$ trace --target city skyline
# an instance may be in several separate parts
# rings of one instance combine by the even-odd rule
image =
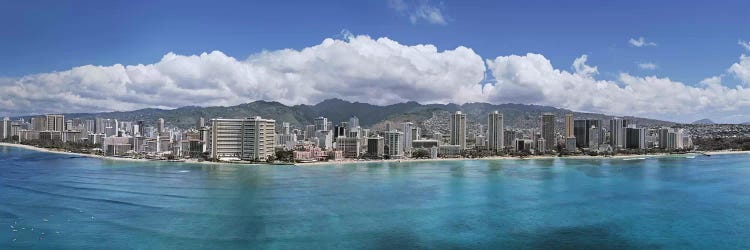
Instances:
[[[473,29],[458,30],[489,20],[524,20],[517,14],[503,12],[493,13],[448,2],[393,0],[351,4],[350,9],[367,9],[362,16],[347,14],[345,21],[330,18],[304,25],[311,32],[284,37],[283,30],[316,13],[327,13],[332,1],[316,6],[295,6],[289,12],[297,14],[305,7],[313,12],[282,23],[260,24],[263,16],[231,14],[240,22],[212,21],[194,29],[212,34],[211,30],[221,28],[224,33],[208,41],[198,37],[177,10],[190,12],[203,5],[188,2],[162,17],[154,9],[165,4],[118,6],[62,2],[67,8],[42,11],[47,18],[32,20],[16,14],[35,7],[36,3],[8,3],[6,21],[21,20],[18,27],[3,28],[10,38],[2,43],[8,59],[3,61],[0,73],[0,116],[14,116],[28,114],[122,111],[144,108],[176,108],[184,106],[228,106],[259,100],[278,101],[287,105],[312,104],[332,97],[381,105],[410,101],[425,103],[465,103],[472,102],[533,104],[620,116],[629,115],[688,123],[705,117],[721,123],[750,122],[750,56],[750,37],[732,28],[748,26],[742,15],[726,15],[720,18],[700,14],[691,22],[639,27],[614,20],[597,20],[602,24],[591,24],[588,19],[596,15],[577,12],[554,14],[561,6],[538,6],[540,21],[515,26],[499,24],[516,35]],[[111,27],[115,30],[86,28],[75,32],[82,38],[122,39],[134,45],[70,38],[52,45],[47,38],[68,30],[66,23],[95,23],[103,18],[95,14],[113,13],[122,15],[141,9],[145,18],[122,24],[107,22],[92,26]],[[660,22],[678,15],[704,10],[737,12],[747,3],[705,6],[686,4],[666,13],[658,11],[672,6],[651,3],[638,11],[643,19],[634,22]],[[571,27],[618,27],[622,32],[606,30],[592,36],[586,29],[570,31],[570,36],[554,31],[562,26],[544,27],[552,20]],[[634,9],[617,7],[623,2],[591,6],[603,14],[618,15]],[[152,37],[138,29],[154,23],[176,28]],[[519,3],[502,3],[486,9],[523,10],[532,7]],[[27,35],[20,31],[41,25],[48,27],[37,37]],[[228,9],[222,3],[205,14],[210,17]],[[264,28],[281,28],[276,32],[255,36]],[[274,4],[264,4],[252,10],[281,8]],[[720,35],[696,38],[694,31]],[[32,61],[28,58],[40,58],[44,51],[50,60]],[[126,54],[131,45],[143,48]],[[375,25],[375,17],[381,17],[382,27]],[[637,1],[628,4],[639,6],[647,3]],[[257,25],[246,29],[240,23]],[[593,3],[576,2],[573,6]],[[86,46],[98,42],[99,46]]]

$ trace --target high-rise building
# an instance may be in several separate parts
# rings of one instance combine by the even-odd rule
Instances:
[[[163,118],[159,118],[157,122],[157,132],[160,134],[165,133],[165,120]]]
[[[94,134],[103,134],[104,132],[104,119],[102,118],[95,118],[94,130]]]
[[[216,159],[225,159],[227,160],[236,159],[252,161],[263,161],[275,153],[274,145],[275,143],[275,120],[263,119],[260,117],[254,117],[242,119],[210,119],[211,126],[209,132],[209,157]]]
[[[642,128],[632,128],[628,127],[630,128],[626,128],[626,148],[631,149],[646,149],[646,130]]]
[[[64,115],[45,115],[45,119],[47,124],[46,126],[47,128],[46,130],[50,131],[61,132],[65,130],[65,122]]]
[[[46,131],[49,129],[47,128],[48,124],[46,118],[46,116],[41,116],[39,117],[32,117],[31,120],[31,130],[34,131],[40,132],[41,131]]]
[[[516,135],[516,131],[512,130],[506,130],[502,133],[504,134],[503,137],[504,141],[503,142],[503,146],[506,148],[514,148],[515,146],[515,140],[517,136]]]
[[[343,136],[336,138],[336,149],[342,151],[343,157],[348,158],[358,158],[360,154],[360,142],[359,138]]]
[[[384,138],[379,136],[374,136],[376,137],[371,137],[366,140],[368,140],[367,145],[367,152],[370,156],[379,158],[383,156],[385,152],[384,151],[385,142],[384,144]]]
[[[456,111],[456,114],[451,114],[450,121],[451,145],[459,145],[461,150],[466,149],[466,114],[464,114],[460,111]]]
[[[349,127],[353,129],[360,127],[359,121],[358,117],[357,117],[353,115],[349,120]]]
[[[282,128],[281,133],[285,135],[287,135],[291,134],[291,126],[289,122],[282,122]]]
[[[328,119],[324,117],[318,117],[314,119],[314,124],[316,132],[317,131],[325,131],[329,130],[328,123]]]
[[[402,143],[402,147],[405,153],[408,155],[410,154],[412,150],[413,132],[414,124],[411,122],[406,122],[402,123],[402,131],[404,135],[403,138]]]
[[[139,120],[138,122],[137,120],[138,130],[138,134],[141,136],[145,136],[145,121],[143,120]]]
[[[385,143],[388,148],[387,153],[391,158],[403,158],[404,155],[404,151],[402,147],[402,141],[404,136],[402,132],[394,130],[389,131],[385,132]]]
[[[588,142],[586,145],[586,147],[596,151],[599,149],[599,145],[602,143],[602,139],[603,135],[601,128],[600,128],[596,126],[590,126],[592,127],[588,129]],[[575,139],[578,140],[578,137]],[[577,145],[578,145],[578,141],[577,140]]]
[[[314,125],[307,125],[303,133],[304,137],[303,139],[308,141],[312,141],[312,137],[313,139],[315,136],[316,126]]]
[[[574,130],[574,125],[573,114],[566,114],[565,119],[565,139],[575,137]]]
[[[505,139],[504,125],[504,121],[503,114],[498,111],[492,111],[488,116],[487,134],[486,138],[488,143],[488,149],[494,151],[499,151],[503,149],[506,144]]]
[[[590,138],[594,135],[590,134],[590,129],[593,127],[601,127],[599,120],[586,119],[584,120],[573,120],[573,134],[576,139],[576,147],[581,148],[594,148],[599,146],[590,146]],[[601,143],[603,138],[600,134],[597,138],[600,140],[596,142],[597,145]],[[596,130],[600,132],[602,130]]]
[[[626,129],[628,124],[626,120],[619,118],[613,118],[610,122],[610,143],[613,149],[622,148],[626,148]]]
[[[5,140],[10,138],[11,136],[11,123],[9,117],[4,117],[2,121],[2,124],[0,124],[0,140]]]
[[[197,120],[196,129],[199,129],[205,127],[205,119],[202,117],[201,117]]]
[[[555,115],[551,113],[544,113],[541,117],[541,136],[544,140],[544,149],[538,149],[539,151],[544,152],[549,151],[555,148],[556,143],[555,128]]]

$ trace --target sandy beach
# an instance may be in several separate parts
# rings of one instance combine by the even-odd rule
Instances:
[[[702,154],[711,155],[740,154],[750,154],[750,151],[709,151],[705,152],[698,152],[682,154],[668,154],[664,153],[654,154],[628,155],[602,156],[590,156],[586,155],[564,156],[560,157],[551,155],[519,157],[501,156],[496,156],[481,158],[449,158],[427,159],[399,159],[377,160],[361,160],[351,159],[301,163],[295,163],[296,166],[342,165],[347,164],[378,163],[422,162],[451,161],[469,161],[473,160],[480,161],[503,160],[533,160],[560,159],[638,159],[654,157],[689,156],[693,156]],[[63,151],[36,147],[28,145],[0,142],[0,146],[14,147],[43,152],[69,155],[94,158],[105,160],[140,162],[170,162],[163,160],[140,159],[98,155],[77,153]],[[213,165],[228,165],[241,166],[245,165],[264,166],[273,166],[273,164],[255,163],[214,162],[191,160],[182,161],[183,163]]]

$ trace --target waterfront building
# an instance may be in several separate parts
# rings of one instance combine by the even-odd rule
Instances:
[[[401,124],[402,126],[402,131],[404,134],[402,142],[402,147],[406,155],[411,155],[412,149],[412,141],[414,140],[413,136],[413,132],[414,124],[411,122],[405,122]]]
[[[498,111],[493,111],[488,115],[487,134],[486,138],[487,144],[488,149],[496,152],[501,150],[510,143],[506,143],[506,133],[504,129],[504,119],[503,114]]]
[[[646,130],[642,128],[636,128],[628,127],[630,128],[626,128],[626,137],[627,135],[626,144],[626,148],[629,149],[646,149]]]
[[[576,143],[577,141],[575,137],[569,137],[565,139],[565,150],[568,152],[575,152],[577,148],[576,145]]]
[[[65,116],[63,115],[46,115],[45,114],[44,119],[47,123],[46,130],[51,131],[61,132],[66,129],[65,128]]]
[[[106,155],[110,155],[119,156],[127,154],[130,150],[134,149],[132,145],[133,141],[131,137],[105,137],[101,143],[102,149]]]
[[[576,147],[581,148],[595,148],[598,146],[591,146],[591,137],[593,136],[590,129],[593,127],[601,127],[600,120],[585,119],[580,120],[573,120],[573,135],[576,139]],[[594,142],[597,145],[601,143],[602,135],[596,135],[596,138],[600,139]],[[601,130],[597,130],[597,132],[601,132]]]
[[[371,137],[367,139],[367,151],[368,155],[373,156],[379,158],[383,157],[385,145],[384,138],[379,136],[374,136],[376,137]]]
[[[31,120],[31,130],[34,131],[45,131],[49,130],[47,128],[48,124],[46,118],[47,117],[41,116],[39,117],[32,117]]]
[[[438,140],[430,139],[419,139],[421,140],[416,140],[412,142],[413,148],[416,149],[428,149],[439,146],[439,144]]]
[[[538,151],[543,152],[550,151],[554,149],[556,145],[555,126],[555,115],[551,113],[544,113],[541,117],[541,139],[544,139],[544,143],[543,147],[539,147],[540,145],[537,146]]]
[[[392,158],[404,158],[404,151],[402,147],[402,141],[404,136],[403,132],[392,130],[385,132],[385,141],[387,148],[387,154]]]
[[[11,122],[9,118],[10,117],[4,117],[2,121],[2,124],[0,124],[0,140],[5,140],[10,138],[11,136]]]
[[[275,120],[267,119],[263,119],[260,117],[253,117],[242,119],[211,119],[209,133],[210,138],[208,148],[210,158],[221,160],[236,160],[263,161],[275,154],[274,148]]]
[[[504,139],[503,146],[506,148],[515,148],[515,139],[517,139],[517,134],[515,130],[506,130],[504,131],[503,132],[503,141]]]
[[[565,119],[565,136],[566,140],[568,138],[575,137],[574,132],[574,125],[573,114],[566,114]]]
[[[629,121],[619,118],[613,118],[610,122],[610,143],[613,149],[621,148],[625,148],[627,139],[626,134],[626,129]]]
[[[462,150],[466,148],[466,114],[464,114],[460,111],[456,111],[455,113],[450,116],[450,130],[451,136],[450,135],[451,142],[450,140],[451,145],[459,145]]]
[[[88,137],[88,142],[91,144],[100,144],[103,142],[103,138],[105,138],[105,135],[103,134],[89,134]]]
[[[657,130],[658,132],[658,142],[659,148],[664,149],[672,149],[675,147],[672,145],[670,145],[669,140],[669,134],[672,133],[671,128],[661,128]]]
[[[333,131],[327,130],[320,130],[315,132],[315,143],[321,148],[325,150],[329,150],[333,148],[333,142],[334,138],[333,135]]]
[[[488,147],[486,143],[487,141],[484,135],[478,134],[476,134],[474,139],[475,143],[475,147],[484,148]]]
[[[62,141],[62,132],[56,131],[40,131],[39,133],[38,131],[39,140],[46,141]]]
[[[546,148],[548,144],[546,140],[542,137],[541,137],[537,139],[536,148],[537,152],[547,152],[548,149]]]
[[[518,152],[530,152],[534,143],[533,140],[527,139],[515,139],[514,141],[514,145],[516,146],[512,147]]]
[[[83,141],[85,134],[80,131],[63,131],[62,133],[61,131],[62,137],[62,141],[65,142],[79,142]]]
[[[455,158],[460,157],[462,152],[465,148],[459,145],[441,145],[439,146],[438,147],[438,156],[445,158]]]
[[[593,125],[588,129],[588,133],[585,134],[588,138],[588,142],[585,144],[587,149],[588,148],[593,150],[597,150],[602,143],[602,139],[603,135],[600,128],[595,125]],[[579,141],[577,136],[576,138],[576,145],[580,147],[578,143]]]
[[[353,137],[349,137],[341,136],[336,139],[336,150],[342,152],[344,158],[358,158],[360,155],[360,142],[359,138]]]

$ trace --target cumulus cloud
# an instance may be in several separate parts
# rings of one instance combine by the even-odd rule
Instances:
[[[639,37],[638,39],[630,38],[629,40],[629,44],[635,47],[639,47],[656,46],[657,44],[653,42],[649,42],[643,37]]]
[[[750,42],[740,40],[739,42],[738,40],[738,44],[745,48],[746,50],[750,51]]]
[[[408,2],[405,0],[388,0],[388,6],[396,11],[401,14],[408,16],[412,24],[416,24],[420,21],[425,21],[431,24],[436,24],[443,25],[447,24],[446,19],[443,14],[441,8],[432,4],[427,0],[415,2]]]
[[[750,85],[750,56],[747,56],[743,54],[740,58],[739,62],[735,63],[730,67],[728,71],[733,74],[736,78],[740,80],[747,85]]]
[[[639,63],[638,66],[640,69],[649,70],[655,70],[657,67],[657,65],[653,63],[647,62],[649,63]]]
[[[657,117],[662,114],[692,114],[703,111],[727,111],[750,106],[750,88],[740,85],[731,88],[722,84],[720,76],[708,78],[699,84],[692,85],[666,78],[651,76],[642,77],[621,73],[614,79],[600,79],[598,67],[587,64],[589,56],[583,55],[575,59],[568,70],[555,69],[545,55],[535,54],[501,56],[486,60],[469,48],[463,47],[442,51],[430,44],[405,45],[387,38],[375,38],[347,33],[344,39],[326,39],[319,44],[298,50],[290,49],[260,52],[243,59],[236,59],[218,51],[196,55],[167,54],[153,64],[97,66],[87,65],[64,71],[29,75],[17,78],[0,78],[0,115],[129,110],[152,107],[173,108],[190,105],[207,106],[228,106],[260,100],[277,101],[288,105],[316,103],[329,98],[339,98],[382,105],[408,101],[427,103],[465,103],[469,102],[516,103],[547,105],[581,111],[599,112],[618,115],[642,115]],[[750,83],[750,57],[742,55],[739,61],[729,68],[727,74]]]
[[[218,51],[189,56],[168,53],[159,61],[152,64],[99,66],[87,65],[65,71],[30,75],[14,79],[0,79],[0,113],[90,112],[94,111],[127,110],[149,107],[172,108],[189,105],[211,106],[216,105],[232,105],[259,100],[270,100],[290,104],[315,103],[328,98],[341,98],[379,104],[387,104],[414,100],[429,103],[465,102],[479,98],[485,69],[482,58],[469,48],[461,47],[440,52],[434,45],[404,45],[387,38],[373,39],[367,36],[348,36],[346,40],[325,39],[321,44],[299,50],[288,49],[275,51],[267,51],[239,60]]]
[[[485,60],[496,80],[495,85],[486,87],[485,92],[489,101],[497,103],[507,102],[530,103],[570,108],[574,110],[601,112],[620,115],[641,115],[682,114],[710,109],[729,110],[750,105],[750,90],[740,87],[728,88],[715,81],[707,81],[702,87],[695,87],[667,78],[634,76],[626,73],[621,73],[616,80],[601,80],[594,77],[595,68],[585,64],[587,57],[583,56],[575,60],[573,66],[575,73],[554,68],[549,60],[542,55],[530,53],[522,56],[516,55],[498,57],[493,60]]]

